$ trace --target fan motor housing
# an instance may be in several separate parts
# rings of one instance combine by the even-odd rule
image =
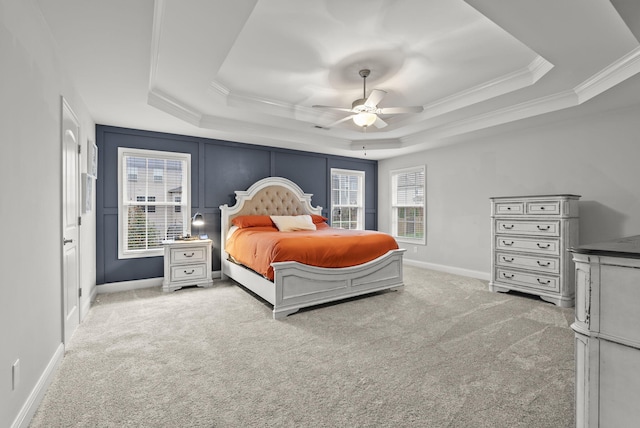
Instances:
[[[352,104],[352,110],[357,113],[364,112],[375,113],[377,109],[374,107],[369,107],[365,105],[366,99],[367,98],[356,99]]]

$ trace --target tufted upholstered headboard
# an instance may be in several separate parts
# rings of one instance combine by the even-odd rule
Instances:
[[[291,215],[312,214],[304,202],[300,200],[300,196],[288,188],[278,185],[271,185],[261,189],[249,199],[245,199],[242,208],[236,213],[230,216],[230,220],[241,215]]]
[[[258,181],[245,191],[236,191],[236,204],[230,207],[226,204],[220,206],[221,214],[221,241],[222,257],[225,258],[224,249],[227,234],[231,225],[231,219],[241,215],[283,215],[322,214],[322,206],[312,207],[311,202],[312,194],[304,193],[298,185],[287,179],[280,177],[269,177]]]

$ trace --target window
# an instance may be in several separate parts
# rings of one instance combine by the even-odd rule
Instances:
[[[162,241],[166,239],[174,239],[179,236],[190,232],[190,222],[188,217],[190,202],[190,154],[123,148],[118,148],[119,205],[118,209],[119,231],[118,253],[120,258],[146,257],[159,255],[163,253]]]
[[[346,229],[364,229],[364,183],[365,173],[362,171],[331,169],[331,224],[333,227]]]
[[[164,174],[164,170],[159,168],[154,168],[153,171],[153,180],[156,182],[162,182]]]
[[[400,241],[419,243],[425,244],[426,217],[425,212],[425,166],[392,171],[391,176],[392,202],[392,234]]]
[[[138,177],[138,173],[137,168],[132,166],[128,166],[127,169],[127,173],[128,181],[137,181]]]

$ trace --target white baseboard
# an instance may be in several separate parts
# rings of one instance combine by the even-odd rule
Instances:
[[[42,401],[47,390],[52,381],[58,367],[64,356],[64,344],[60,343],[46,367],[37,382],[20,411],[13,422],[10,428],[27,428]]]
[[[407,265],[433,270],[474,278],[486,281],[490,281],[490,274],[486,272],[477,271],[461,268],[450,266],[431,263],[407,259],[406,258],[402,261]]]
[[[162,287],[163,277],[153,278],[139,280],[125,281],[114,283],[101,284],[96,286],[97,294],[102,294],[139,289],[143,288]],[[212,271],[212,279],[220,278],[221,274],[221,271]]]

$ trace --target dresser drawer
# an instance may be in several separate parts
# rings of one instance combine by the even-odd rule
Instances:
[[[504,252],[497,252],[495,261],[496,265],[511,268],[516,268],[533,270],[555,274],[560,273],[559,264],[559,259],[551,257],[522,255],[520,254]]]
[[[540,275],[533,273],[521,272],[514,270],[497,268],[496,277],[498,281],[506,284],[541,290],[555,291],[559,291],[559,279],[557,276],[545,275]]]
[[[207,267],[205,263],[200,264],[177,266],[173,266],[171,269],[171,281],[192,281],[200,279],[207,279]]]
[[[495,202],[495,215],[524,215],[524,203],[520,202]]]
[[[559,242],[556,240],[545,240],[541,239],[517,237],[503,236],[496,236],[496,249],[500,250],[504,250],[528,252],[542,254],[559,255]]]
[[[496,220],[496,233],[501,234],[521,234],[541,236],[560,236],[560,225],[559,221],[524,221],[518,220],[518,221],[499,219],[501,220]]]
[[[198,262],[205,261],[207,250],[201,246],[202,247],[185,248],[179,249],[181,248],[171,249],[170,253],[171,263],[179,263]]]
[[[560,201],[526,201],[526,213],[533,215],[556,215],[560,214]]]

